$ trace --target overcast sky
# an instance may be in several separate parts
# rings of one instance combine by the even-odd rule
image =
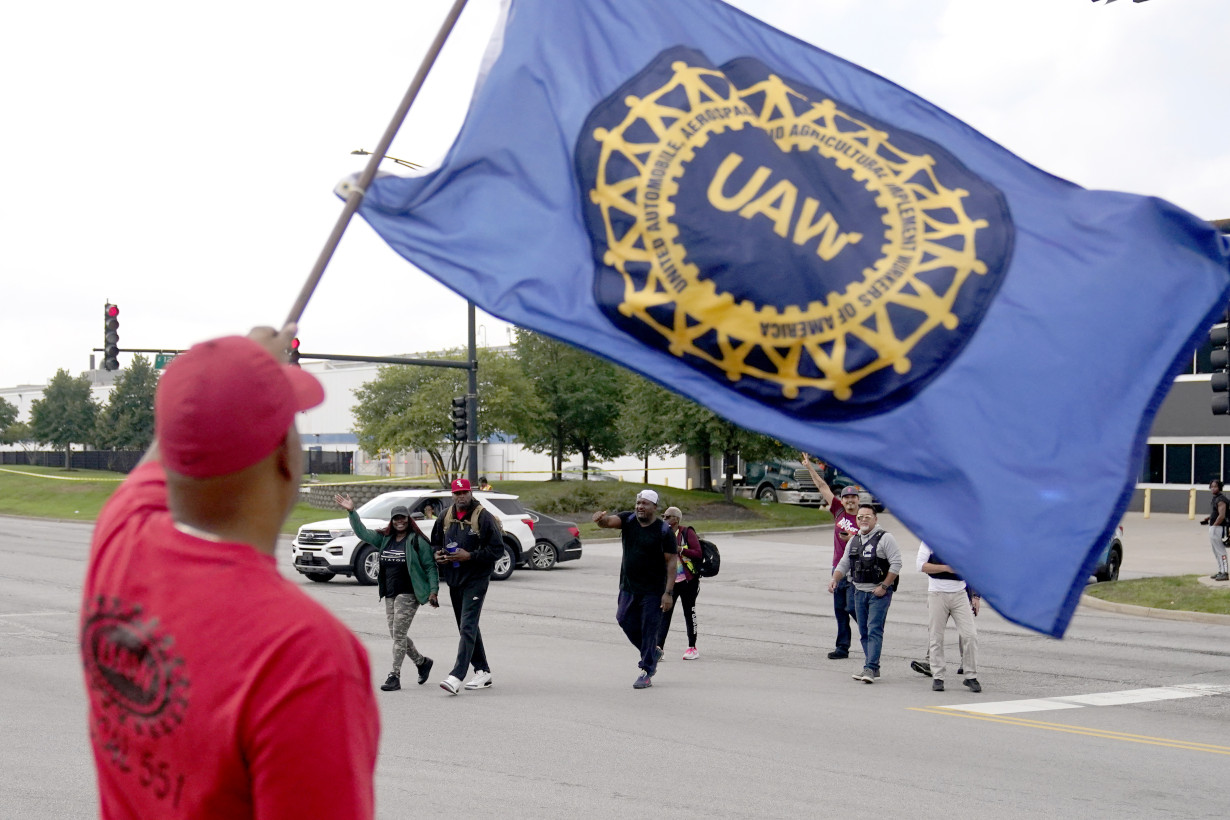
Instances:
[[[364,167],[351,149],[374,148],[452,0],[273,3],[227,0],[204,4],[70,1],[8,4],[0,44],[1,145],[7,194],[0,203],[2,304],[0,386],[44,383],[61,367],[75,375],[87,369],[92,348],[101,346],[103,304],[109,300],[120,306],[122,348],[182,348],[202,339],[284,320],[342,207],[331,191],[338,180]],[[1207,219],[1230,217],[1230,0],[735,0],[734,5],[924,96],[1041,168],[1088,187],[1159,195]],[[465,302],[395,255],[356,217],[302,320],[300,333],[305,351],[376,355],[422,352],[465,344]],[[428,165],[441,158],[460,125],[497,10],[498,0],[472,0],[390,153]],[[480,313],[480,343],[505,344],[509,326]]]

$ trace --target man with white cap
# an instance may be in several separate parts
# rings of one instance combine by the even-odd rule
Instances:
[[[80,639],[102,816],[107,818],[194,817],[240,818],[263,817],[370,818],[374,815],[373,780],[380,727],[366,651],[348,628],[279,573],[274,557],[281,526],[298,498],[303,458],[294,415],[323,402],[323,389],[311,374],[283,364],[294,332],[293,324],[276,333],[271,327],[201,343],[176,358],[162,375],[155,399],[155,443],[101,511],[93,536],[83,592]],[[304,760],[345,778],[303,777]]]
[[[669,610],[674,602],[672,595],[678,561],[676,540],[668,526],[657,516],[658,496],[655,490],[645,489],[637,493],[635,510],[611,514],[604,510],[593,515],[593,521],[601,528],[621,529],[622,556],[617,613],[617,621],[629,639],[639,649],[641,657],[638,666],[642,671],[632,686],[637,690],[651,687],[660,653],[656,645],[662,612]]]

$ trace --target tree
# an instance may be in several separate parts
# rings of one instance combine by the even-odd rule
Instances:
[[[658,408],[663,440],[672,443],[668,450],[673,454],[694,453],[700,461],[701,477],[699,489],[712,490],[711,453],[723,454],[726,468],[724,494],[727,501],[734,502],[733,475],[739,458],[754,461],[772,457],[793,458],[796,451],[769,437],[748,430],[714,413],[703,406],[676,394],[670,394],[659,401]]]
[[[771,458],[792,459],[796,458],[797,450],[767,436],[747,430],[721,417],[713,415],[709,428],[714,451],[723,452],[725,467],[724,494],[727,501],[732,503],[734,496],[733,477],[739,457],[749,461],[758,461]]]
[[[664,456],[675,451],[677,447],[671,428],[671,419],[684,414],[688,405],[696,406],[689,400],[660,386],[637,374],[629,374],[625,397],[618,422],[618,428],[627,452],[641,458],[643,465],[642,483],[649,483],[649,458],[653,456]]]
[[[11,439],[9,430],[17,421],[19,411],[17,406],[3,398],[0,398],[0,443],[14,443],[15,439]]]
[[[377,377],[356,391],[357,404],[352,408],[356,422],[355,432],[362,447],[369,452],[421,450],[429,455],[442,487],[463,471],[467,455],[465,442],[451,442],[452,423],[450,412],[452,398],[465,395],[468,389],[468,373],[463,369],[404,365],[390,365],[379,369]],[[480,349],[478,353],[478,435],[480,439],[525,424],[524,418],[536,413],[536,406],[521,385],[521,373],[516,361],[508,355]],[[466,361],[466,353],[454,350],[439,354],[438,359]]]
[[[65,455],[65,470],[71,467],[70,456],[72,443],[84,444],[93,442],[98,405],[92,400],[90,379],[84,374],[76,378],[71,377],[66,370],[60,369],[49,383],[42,398],[31,403],[31,431],[35,440],[43,444],[63,448]]]
[[[11,444],[20,444],[25,451],[30,452],[36,445],[34,439],[33,433],[29,424],[25,422],[15,422],[6,427],[0,437],[0,443]]]
[[[521,424],[513,430],[529,450],[550,453],[552,464],[552,480],[559,480],[565,458],[573,452],[581,455],[582,471],[588,471],[591,459],[616,457],[624,451],[617,426],[624,389],[629,377],[626,371],[588,353],[529,331],[518,330],[514,342],[514,349],[523,375],[538,403],[540,411],[521,420]]]
[[[133,357],[131,365],[118,376],[108,402],[101,410],[97,418],[94,444],[101,449],[130,450],[145,450],[152,441],[154,433],[154,400],[158,376],[149,359],[139,353]]]

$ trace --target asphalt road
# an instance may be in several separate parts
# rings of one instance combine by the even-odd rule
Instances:
[[[925,580],[911,570],[916,539],[901,533],[908,568],[890,612],[881,681],[871,686],[851,680],[862,658],[829,661],[834,631],[825,584],[832,532],[815,530],[766,536],[715,536],[723,555],[721,576],[703,582],[699,603],[701,659],[684,663],[682,627],[678,617],[653,689],[633,691],[637,655],[614,623],[619,547],[612,543],[587,544],[583,559],[544,573],[521,571],[489,592],[482,625],[496,685],[452,698],[437,688],[457,645],[450,611],[421,609],[410,635],[438,664],[430,684],[379,695],[383,726],[377,785],[379,817],[609,818],[658,814],[700,818],[873,816],[888,817],[1226,817],[1225,769],[1229,760],[1230,626],[1155,620],[1082,609],[1062,642],[1029,633],[985,611],[979,618],[981,695],[969,694],[951,675],[947,693],[937,693],[906,665],[925,651]],[[0,818],[84,818],[95,814],[94,779],[85,726],[85,701],[76,645],[76,614],[89,526],[0,518]],[[290,572],[288,548],[279,560],[284,572],[356,630],[371,654],[374,686],[387,674],[389,643],[374,589],[343,579],[316,585]],[[303,761],[303,777],[346,777]],[[1081,700],[1080,695],[1149,691]],[[221,601],[243,590],[217,590]],[[1124,575],[1133,574],[1130,545]]]

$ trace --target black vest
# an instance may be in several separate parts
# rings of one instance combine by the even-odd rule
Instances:
[[[891,564],[887,558],[879,557],[877,553],[878,544],[885,531],[881,530],[864,543],[861,533],[852,537],[848,545],[848,554],[850,559],[851,573],[850,577],[853,582],[867,584],[878,584],[886,578]]]
[[[952,572],[942,572],[944,573],[930,574],[928,577],[936,579],[951,580],[959,581],[963,580],[960,576]],[[938,556],[936,552],[932,550],[930,558],[928,562],[931,563],[942,564],[946,563],[943,559]]]

